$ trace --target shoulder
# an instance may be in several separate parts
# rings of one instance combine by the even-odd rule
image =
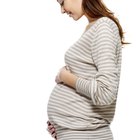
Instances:
[[[91,32],[94,37],[99,36],[104,33],[105,34],[109,34],[110,36],[114,36],[116,39],[119,38],[119,29],[116,23],[111,19],[107,17],[102,17],[96,20],[91,28],[90,32],[90,34]]]
[[[118,27],[116,23],[111,19],[107,17],[100,17],[102,18],[97,19],[95,23],[93,29],[94,27],[95,32],[96,31],[99,29],[107,28],[113,31],[114,32],[116,30],[118,30]]]

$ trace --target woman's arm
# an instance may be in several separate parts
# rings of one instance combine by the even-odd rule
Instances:
[[[112,29],[109,23],[105,22],[101,22],[98,28],[95,32],[93,39],[93,43],[91,45],[91,52],[93,61],[97,68],[97,72],[95,76],[91,79],[85,79],[81,77],[78,77],[69,71],[64,68],[60,71],[60,82],[64,82],[67,85],[72,87],[76,89],[77,92],[92,99],[94,105],[109,105],[113,103],[116,100],[117,96],[119,80],[119,72],[120,64],[118,64],[117,59],[116,48],[119,47],[120,51],[119,53],[121,53],[121,46],[117,46],[118,37],[116,35],[118,30],[116,26],[115,33]]]

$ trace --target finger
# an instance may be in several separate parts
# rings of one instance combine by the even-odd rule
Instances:
[[[50,121],[47,121],[47,124],[50,125],[51,124]]]
[[[53,132],[52,137],[56,138],[56,133],[54,133]]]
[[[60,82],[58,74],[55,79],[55,82],[58,83]]]
[[[48,122],[49,125],[47,130],[51,135],[51,136],[55,138],[55,140],[57,140],[57,137],[55,129],[52,124]]]
[[[53,136],[51,137],[56,137],[56,132],[55,131],[51,134]]]
[[[48,128],[48,130],[51,134],[56,131],[55,130],[53,127],[52,129]]]
[[[68,67],[66,64],[65,69],[69,71],[70,71],[69,65]]]
[[[49,129],[52,134],[55,130],[54,128],[50,128],[52,129]]]
[[[53,128],[50,130],[51,134],[56,133],[55,129]]]
[[[54,127],[53,125],[49,125],[48,128],[50,128],[50,129]]]
[[[55,128],[52,126],[53,127],[48,127],[48,129],[50,132],[51,133],[55,132]]]
[[[48,125],[48,130],[50,130],[55,127],[52,125]]]
[[[55,133],[54,128],[53,130],[47,129],[47,130],[51,135]]]

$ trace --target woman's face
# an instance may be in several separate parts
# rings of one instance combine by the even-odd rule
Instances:
[[[75,20],[77,20],[81,18],[84,14],[83,10],[82,9],[82,0],[57,0],[58,2],[61,6],[61,11],[62,13],[66,13]]]

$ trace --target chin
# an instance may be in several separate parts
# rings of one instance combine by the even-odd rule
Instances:
[[[73,19],[76,21],[78,20],[83,16],[76,16],[78,17],[74,16],[73,15]]]

